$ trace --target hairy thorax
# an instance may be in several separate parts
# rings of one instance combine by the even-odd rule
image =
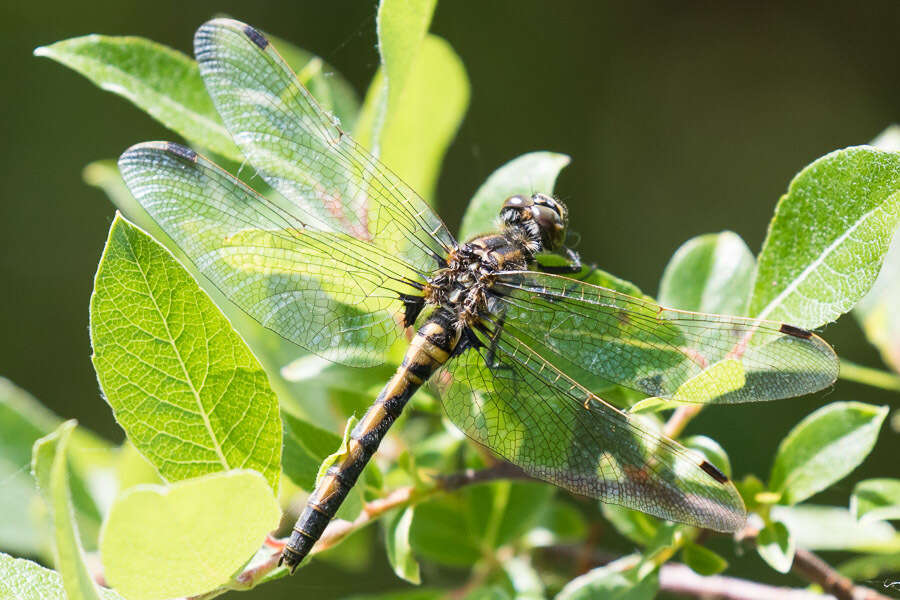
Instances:
[[[426,303],[443,307],[455,315],[457,328],[472,326],[482,314],[496,310],[491,288],[499,271],[524,270],[533,257],[526,244],[510,230],[499,234],[492,234],[478,237],[452,250],[447,256],[447,266],[436,272],[429,280],[425,290]]]

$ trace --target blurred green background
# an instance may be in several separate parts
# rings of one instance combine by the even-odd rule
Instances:
[[[442,2],[430,30],[448,40],[462,57],[472,84],[471,107],[445,162],[438,188],[439,210],[453,231],[473,190],[498,166],[524,152],[543,149],[571,154],[574,162],[562,174],[556,191],[569,205],[583,257],[655,294],[665,262],[682,242],[696,234],[732,229],[757,252],[777,200],[796,171],[831,150],[868,141],[889,124],[900,120],[900,2],[886,0],[862,3],[804,3],[742,7],[728,3],[670,2],[616,3]],[[0,271],[0,373],[34,394],[55,411],[117,440],[122,436],[100,395],[90,360],[88,305],[93,275],[114,211],[103,193],[82,183],[81,170],[90,160],[115,157],[134,142],[175,137],[127,102],[101,91],[61,65],[30,55],[35,46],[92,32],[144,36],[190,53],[194,29],[214,14],[227,13],[318,54],[344,74],[362,95],[377,65],[374,0],[318,2],[26,2],[6,0],[0,8],[6,89],[0,98],[4,120]],[[777,441],[802,417],[828,401],[851,400],[897,405],[896,395],[840,381],[835,389],[804,399],[705,410],[689,430],[711,434],[730,452],[736,475],[768,472]],[[294,580],[265,588],[265,595],[300,593],[329,598],[355,584],[357,590],[382,589],[395,583],[381,557],[360,579],[327,580],[336,567],[320,564]],[[886,427],[874,453],[853,476],[814,500],[844,504],[856,479],[897,474],[900,435]],[[867,365],[882,365],[852,319],[846,317],[823,332],[840,355]],[[772,575],[757,558],[734,573],[771,580]]]

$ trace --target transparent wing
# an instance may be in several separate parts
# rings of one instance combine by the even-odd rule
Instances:
[[[491,290],[499,297],[504,329],[581,383],[592,388],[597,378],[654,396],[690,402],[733,403],[786,398],[811,393],[833,384],[838,374],[838,360],[832,348],[819,337],[807,331],[775,322],[675,310],[601,287],[550,274],[522,272],[501,272]]]
[[[262,178],[295,206],[307,224],[320,230],[339,232],[371,244],[429,272],[442,265],[443,258],[455,242],[440,219],[417,194],[342,131],[335,119],[324,113],[276,51],[260,33],[248,25],[229,19],[216,19],[201,26],[195,36],[195,54],[208,91],[234,140]]]
[[[533,475],[572,491],[672,520],[721,531],[734,531],[742,527],[746,517],[743,503],[734,486],[700,455],[650,430],[636,418],[622,413],[576,383],[521,342],[503,332],[497,337],[493,325],[487,325],[486,332],[477,334],[481,345],[470,347],[447,363],[432,381],[451,420],[470,437]]]
[[[419,294],[425,279],[413,266],[372,244],[341,232],[323,232],[307,227],[284,207],[264,198],[202,156],[185,147],[163,141],[136,145],[120,156],[119,167],[126,184],[139,203],[197,266],[224,294],[259,323],[307,349],[340,363],[361,366],[382,363],[382,354],[399,335],[404,307],[403,298]]]

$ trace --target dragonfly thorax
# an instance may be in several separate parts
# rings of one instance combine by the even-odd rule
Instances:
[[[473,325],[482,314],[496,311],[497,300],[490,290],[499,271],[526,270],[534,259],[534,255],[542,249],[541,228],[537,226],[534,219],[511,219],[503,219],[504,226],[501,232],[476,237],[452,250],[447,256],[447,266],[437,272],[430,278],[425,294],[427,302],[447,309],[456,316],[456,327],[461,328]]]

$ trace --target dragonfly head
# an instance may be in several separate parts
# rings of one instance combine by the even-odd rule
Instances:
[[[566,206],[560,201],[550,196],[536,192],[529,198],[522,195],[515,195],[510,197],[505,201],[501,210],[501,220],[508,226],[514,225],[523,226],[537,237],[539,235],[541,243],[541,249],[547,251],[555,251],[562,247],[565,239],[568,222],[568,212]]]

